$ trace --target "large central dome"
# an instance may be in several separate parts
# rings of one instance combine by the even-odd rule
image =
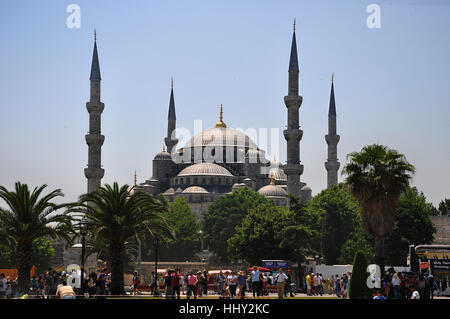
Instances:
[[[206,129],[192,137],[184,146],[184,148],[197,147],[237,147],[253,148],[257,146],[247,135],[240,131],[232,128],[220,127],[213,127],[215,128]]]

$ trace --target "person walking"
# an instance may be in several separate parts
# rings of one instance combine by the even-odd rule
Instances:
[[[220,271],[217,280],[218,285],[217,286],[217,292],[220,296],[222,293],[223,288],[224,290],[226,278],[221,269]]]
[[[294,296],[292,292],[292,278],[290,269],[288,269],[286,273],[287,279],[284,292],[284,296],[287,297],[287,293],[289,292],[289,296],[291,297],[295,297]]]
[[[172,295],[174,300],[175,298],[175,294],[177,297],[177,299],[180,299],[180,292],[181,280],[181,276],[179,272],[179,269],[175,269],[175,271],[172,275],[172,286],[173,293]]]
[[[244,274],[241,270],[238,274],[238,287],[237,292],[240,299],[245,299],[245,289],[246,279]]]
[[[261,282],[260,277],[260,272],[259,270],[255,265],[251,274],[252,282],[252,287],[253,297],[255,297],[255,293],[259,298],[260,294],[260,286]]]
[[[6,298],[7,282],[6,278],[4,273],[1,273],[0,276],[0,299],[4,299]]]
[[[172,271],[170,270],[168,270],[166,275],[164,279],[164,284],[166,288],[166,298],[172,298],[172,275]]]
[[[238,280],[238,277],[236,276],[234,271],[233,270],[227,278],[227,284],[229,288],[231,298],[236,297],[236,293]]]
[[[284,273],[282,268],[280,268],[278,273],[275,278],[276,284],[277,284],[278,298],[282,299],[284,297],[285,285],[288,278],[286,274]]]
[[[194,297],[194,299],[198,299],[197,298],[196,286],[198,282],[198,279],[196,275],[195,276],[191,270],[187,278],[187,283],[188,287],[187,292],[187,299],[190,299],[191,294],[193,293]]]

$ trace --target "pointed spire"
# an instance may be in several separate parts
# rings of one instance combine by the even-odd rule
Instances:
[[[137,174],[135,169],[134,176],[134,187],[138,186],[137,185]]]
[[[173,89],[173,78],[171,78],[171,93],[170,97],[169,108],[168,119],[176,119],[175,108],[174,96]]]
[[[223,108],[221,103],[220,108],[220,110],[219,121],[217,122],[215,127],[218,128],[225,128],[227,127],[225,123],[223,121]]]
[[[332,74],[331,83],[332,81],[331,86],[330,98],[329,107],[329,112],[328,116],[331,117],[336,117],[336,108],[335,104],[334,87],[334,73]]]
[[[272,174],[271,172],[269,176],[270,178],[270,185],[275,185],[274,180],[273,172]]]
[[[166,152],[165,146],[163,144],[163,147],[162,152]]]
[[[101,79],[100,69],[99,64],[97,48],[96,40],[97,38],[96,31],[94,28],[94,47],[92,60],[91,69],[90,80],[93,81],[100,81]]]
[[[293,36],[292,41],[290,58],[289,67],[289,71],[299,71],[298,63],[297,48],[296,43],[295,28],[296,22],[294,18],[293,31]]]

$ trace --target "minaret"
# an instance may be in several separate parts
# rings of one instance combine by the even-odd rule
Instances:
[[[288,193],[300,198],[300,176],[303,172],[303,165],[300,164],[300,141],[304,132],[299,129],[299,109],[302,103],[302,97],[298,95],[299,93],[299,72],[297,52],[295,30],[295,19],[294,21],[293,35],[288,74],[289,72],[288,95],[284,97],[284,101],[287,108],[288,117],[287,118],[287,129],[283,131],[287,144],[287,164],[282,167],[287,176],[287,187]]]
[[[167,147],[167,152],[172,154],[173,148],[178,142],[178,138],[177,140],[174,135],[173,137],[172,135],[176,128],[176,121],[175,106],[173,88],[173,79],[171,79],[171,92],[169,105],[168,120],[168,125],[167,136],[165,139],[165,143]]]
[[[328,159],[325,165],[327,172],[327,187],[329,188],[334,185],[338,183],[338,172],[340,165],[337,158],[337,145],[339,141],[340,136],[336,134],[336,111],[334,91],[334,74],[332,74],[330,100],[329,104],[328,123],[328,134],[324,136],[328,146]]]
[[[96,33],[94,30],[94,46],[90,78],[90,101],[86,103],[87,110],[89,114],[89,133],[85,135],[85,139],[88,146],[88,167],[84,169],[85,175],[88,180],[88,186],[87,191],[89,193],[97,189],[101,184],[101,180],[104,175],[104,170],[101,166],[101,149],[105,137],[101,133],[101,114],[104,109],[104,105],[100,100],[100,93],[101,89],[100,85],[101,79],[98,57],[96,39]]]

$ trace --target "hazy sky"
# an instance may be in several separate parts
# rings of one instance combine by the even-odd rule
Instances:
[[[331,72],[335,72],[335,87],[338,133],[341,137],[337,153],[343,168],[347,154],[371,143],[380,143],[399,150],[418,170],[412,182],[435,204],[450,194],[450,1],[111,1],[74,0],[34,1],[1,0],[0,5],[0,168],[0,184],[11,188],[17,180],[34,186],[46,183],[52,188],[62,188],[68,202],[75,199],[88,188],[83,171],[87,164],[87,147],[84,137],[88,129],[88,115],[85,105],[89,98],[89,78],[93,44],[93,28],[97,29],[99,55],[102,79],[102,101],[106,104],[102,119],[102,132],[106,137],[102,154],[105,172],[104,183],[133,183],[133,172],[137,171],[139,183],[151,177],[151,162],[155,154],[161,151],[166,130],[171,76],[174,80],[177,126],[193,130],[194,120],[203,120],[204,129],[217,123],[219,104],[224,105],[224,120],[230,128],[278,128],[280,132],[278,139],[281,151],[276,157],[284,163],[286,143],[281,133],[286,124],[286,108],[282,99],[287,92],[287,74],[293,19],[297,20],[297,41],[300,70],[300,94],[304,97],[300,112],[300,125],[304,132],[301,142],[301,160],[305,167],[302,178],[316,194],[326,187],[326,171],[324,165],[327,155],[326,135]],[[366,7],[371,3],[379,4],[381,11],[381,28],[368,28]],[[77,4],[81,9],[81,28],[68,28],[66,24],[69,4]],[[275,156],[268,148],[268,158]]]

